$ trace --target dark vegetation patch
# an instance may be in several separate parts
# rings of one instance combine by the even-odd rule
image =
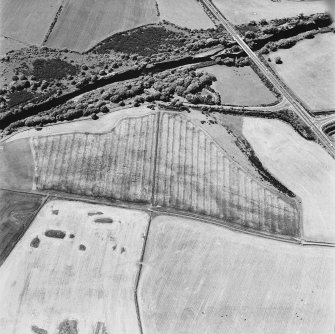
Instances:
[[[33,325],[34,326],[31,326],[32,333],[33,332],[37,334],[48,334],[47,330],[40,328],[37,326]]]
[[[78,334],[78,327],[77,329],[78,324],[77,320],[65,320],[61,322],[58,327],[58,334]]]
[[[64,238],[66,235],[66,233],[60,230],[48,230],[45,232],[45,236],[52,238],[64,239]]]
[[[54,215],[58,215],[59,211],[60,210],[52,210],[52,214]]]
[[[121,247],[121,251],[120,249],[121,254],[125,252],[126,251],[125,247]]]
[[[0,190],[0,265],[3,263],[21,237],[25,232],[35,214],[42,202],[43,198],[42,196],[29,194],[28,196],[25,194],[3,190]]]
[[[79,250],[84,251],[86,250],[86,246],[82,244],[79,245]]]
[[[35,96],[36,95],[31,92],[26,90],[23,90],[19,91],[15,91],[7,95],[9,100],[7,104],[8,107],[10,108],[17,105],[28,101],[35,97]]]
[[[71,234],[70,233],[69,238],[73,239],[75,236],[74,234]]]
[[[112,223],[114,222],[112,218],[98,218],[94,220],[94,222],[99,223]]]
[[[31,242],[30,245],[32,248],[38,248],[40,243],[40,240],[37,235]]]
[[[76,75],[79,70],[78,67],[58,58],[52,59],[44,59],[40,58],[42,59],[37,59],[33,62],[33,66],[32,75],[36,77],[37,80],[46,80],[61,79],[69,75]]]
[[[97,212],[88,212],[88,216],[101,215],[104,213],[99,211]]]

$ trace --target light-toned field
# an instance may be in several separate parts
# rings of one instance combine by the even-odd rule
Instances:
[[[34,188],[41,190],[55,190],[90,196],[96,196],[131,201],[139,201],[208,215],[228,221],[232,225],[270,233],[292,236],[299,236],[299,206],[297,201],[267,186],[242,167],[207,134],[205,130],[196,125],[191,119],[177,113],[158,112],[143,116],[123,118],[112,131],[103,134],[73,133],[36,137],[32,138],[32,148],[35,165]]]
[[[234,232],[202,222],[174,217],[160,216],[152,220],[139,283],[138,296],[143,332],[147,334],[210,334],[214,333],[291,334],[313,334],[317,333],[332,334],[334,329],[335,291],[334,249],[323,247],[304,247]]]
[[[0,265],[2,264],[18,240],[28,227],[31,220],[36,211],[42,203],[43,197],[38,195],[30,194],[29,195],[5,190],[0,190]]]
[[[154,0],[130,0],[126,1],[120,0],[103,0],[99,1],[83,0],[66,0],[64,7],[50,36],[47,43],[48,46],[59,48],[66,48],[80,52],[89,49],[102,40],[115,33],[134,28],[143,25],[157,22],[158,18]]]
[[[312,111],[320,111],[330,109],[335,111],[335,58],[333,54],[335,49],[335,33],[328,33],[326,34],[317,34],[314,39],[305,40],[298,42],[292,49],[280,49],[269,56],[273,59],[278,56],[282,58],[283,64],[275,64],[272,60],[271,64],[278,74],[283,80]]]
[[[29,139],[22,138],[9,142],[0,143],[0,187],[10,189],[27,191],[32,190],[34,173],[34,164]]]
[[[52,22],[63,0],[32,0],[28,1],[16,0],[1,0],[0,25],[0,30],[1,34],[30,44],[39,45],[42,43],[44,38],[47,33]]]
[[[218,79],[212,84],[212,88],[220,94],[221,98],[221,103],[227,105],[237,105],[256,106],[262,104],[269,104],[276,101],[276,97],[263,83],[256,73],[255,73],[250,66],[239,68],[217,65],[203,68],[199,71],[211,73]]]
[[[143,212],[77,202],[51,201],[42,208],[30,227],[0,269],[0,332],[13,334],[30,333],[32,325],[46,330],[50,333],[55,333],[59,324],[66,319],[78,321],[78,332],[83,334],[99,333],[94,329],[98,322],[104,323],[108,333],[126,333],[133,334],[140,333],[134,297],[134,292],[141,254],[149,216]],[[51,238],[43,235],[49,228],[67,232],[64,239]],[[113,218],[113,223],[95,223],[97,217]],[[38,248],[31,247],[30,242],[37,236],[41,240]],[[79,250],[80,243],[86,246],[86,250]],[[69,234],[75,234],[72,239]]]
[[[206,14],[200,4],[195,0],[185,0],[181,1],[177,0],[157,0],[159,10],[160,14],[160,18],[166,20],[182,27],[186,27],[192,29],[204,29],[214,27],[213,23]]]
[[[0,36],[0,56],[4,56],[8,51],[14,50],[18,50],[22,48],[27,47],[27,44],[22,43],[11,39]]]
[[[278,18],[291,17],[303,13],[306,15],[323,12],[327,11],[327,6],[324,0],[304,1],[297,1],[283,0],[279,1],[263,0],[213,0],[213,2],[225,17],[234,24],[248,23],[252,20],[258,21],[264,18],[268,20]]]
[[[307,141],[294,131],[292,127],[282,122],[276,120],[272,120],[249,118],[245,118],[243,124],[243,133],[266,168],[281,182],[292,190],[297,195],[301,198],[303,207],[303,237],[309,240],[335,242],[335,161],[316,143]]]

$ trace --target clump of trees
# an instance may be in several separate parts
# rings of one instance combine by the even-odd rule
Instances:
[[[40,58],[42,59],[37,59],[33,61],[32,65],[33,65],[32,75],[38,80],[48,80],[61,79],[69,75],[75,75],[79,72],[79,68],[65,61],[58,58],[50,59],[46,59]]]

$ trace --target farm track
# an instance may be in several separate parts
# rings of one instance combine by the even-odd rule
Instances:
[[[146,203],[156,206],[171,207],[179,210],[202,214],[226,221],[232,225],[264,232],[295,237],[299,237],[300,213],[301,209],[299,202],[265,185],[251,176],[203,130],[195,125],[191,120],[179,114],[158,112],[143,116],[121,119],[111,132],[97,134],[75,133],[32,138],[31,144],[36,165],[34,184],[37,190],[52,190],[88,196],[104,197],[117,200]]]

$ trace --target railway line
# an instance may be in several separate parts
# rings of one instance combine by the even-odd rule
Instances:
[[[309,113],[291,94],[287,89],[281,82],[262,62],[258,57],[250,48],[239,34],[235,28],[223,15],[217,8],[210,0],[201,0],[202,2],[212,14],[225,28],[232,36],[239,45],[259,69],[265,76],[290,104],[295,113],[308,125],[313,132],[317,140],[326,150],[334,159],[335,157],[335,150],[334,145],[325,133],[314,122],[313,118]]]

